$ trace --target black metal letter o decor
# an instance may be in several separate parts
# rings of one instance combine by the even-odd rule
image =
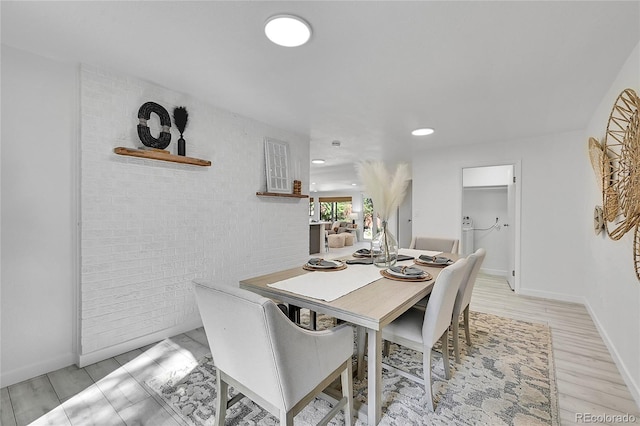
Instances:
[[[137,126],[138,135],[141,141],[145,146],[160,149],[164,149],[170,144],[171,136],[170,131],[171,123],[169,114],[167,110],[159,104],[152,102],[146,102],[139,108],[138,115],[139,123]],[[158,138],[154,138],[151,133],[146,121],[150,119],[151,113],[155,113],[159,116],[162,129]]]

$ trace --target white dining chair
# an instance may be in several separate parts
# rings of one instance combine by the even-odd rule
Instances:
[[[448,334],[453,308],[458,290],[467,271],[468,263],[467,259],[460,259],[452,265],[445,268],[438,275],[425,311],[417,309],[410,309],[388,325],[382,329],[382,338],[389,341],[423,353],[423,380],[387,364],[383,363],[383,368],[395,371],[419,383],[424,383],[429,409],[434,412],[433,394],[431,383],[431,354],[433,346],[439,339],[442,343],[442,357],[444,366],[445,378],[450,379],[450,371],[448,349]]]
[[[249,398],[280,419],[280,425],[293,426],[293,417],[337,378],[341,378],[342,398],[322,420],[326,423],[344,407],[346,425],[351,425],[353,416],[352,368],[351,358],[353,351],[353,329],[345,324],[328,330],[311,331],[300,328],[289,320],[272,300],[234,286],[202,281],[194,281],[195,294],[217,373],[217,400],[216,425],[224,425],[226,410],[244,396]],[[228,385],[240,393],[228,401]]]
[[[457,254],[458,250],[459,240],[457,239],[437,238],[416,236],[412,238],[409,249],[424,250],[439,251],[445,253],[452,253]]]
[[[486,255],[486,249],[480,248],[466,258],[469,263],[467,276],[463,280],[457,294],[453,309],[452,318],[452,336],[455,359],[457,363],[460,363],[459,336],[459,318],[461,313],[463,313],[466,339],[467,344],[471,346],[471,339],[469,321],[469,306],[473,290],[478,273]]]

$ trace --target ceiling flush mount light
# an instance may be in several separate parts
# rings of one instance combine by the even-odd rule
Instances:
[[[274,43],[286,47],[296,47],[307,43],[311,36],[311,26],[303,19],[293,15],[284,14],[280,14],[270,17],[265,24],[265,33],[268,39]]]
[[[430,135],[434,133],[434,129],[430,128],[420,128],[412,131],[411,134],[415,136],[425,136]]]
[[[313,159],[312,158],[311,163],[316,164],[324,164],[325,162],[325,160],[323,159]]]

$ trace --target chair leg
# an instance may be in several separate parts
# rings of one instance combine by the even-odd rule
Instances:
[[[469,317],[469,306],[468,304],[464,311],[464,323],[466,338],[467,343],[470,347],[472,345],[470,332]]]
[[[444,367],[445,378],[449,380],[451,376],[450,369],[449,359],[448,336],[448,328],[444,333],[441,338],[442,348],[442,356]]]
[[[459,317],[455,318],[453,318],[452,325],[452,335],[454,354],[456,363],[460,363],[459,339]]]
[[[284,412],[284,410],[281,411],[280,420],[280,425],[283,426],[293,426],[293,416],[291,412]]]
[[[364,379],[364,356],[366,352],[366,346],[367,334],[365,329],[361,326],[357,326],[356,329],[357,333],[356,334],[357,360],[357,378],[360,380]]]
[[[426,348],[425,346],[423,353],[423,371],[425,391],[427,399],[427,403],[429,411],[435,411],[434,407],[433,398],[431,375],[431,348]]]
[[[317,316],[315,311],[310,310],[310,323],[309,325],[311,330],[317,330]]]
[[[217,382],[217,408],[215,420],[215,426],[224,426],[225,422],[226,413],[228,400],[228,387],[227,383],[222,380],[221,375],[219,370],[216,370]]]
[[[345,421],[345,426],[351,426],[352,424],[354,412],[353,411],[353,391],[352,378],[353,374],[352,369],[352,364],[350,360],[347,363],[347,368],[343,371],[341,375],[341,379],[342,395],[347,398],[347,402],[344,409]]]
[[[288,308],[288,312],[289,318],[292,322],[297,323],[299,323],[300,315],[300,308],[294,305],[289,304]]]
[[[386,357],[389,355],[390,349],[390,342],[385,340],[383,344],[383,348],[382,353],[383,356]]]

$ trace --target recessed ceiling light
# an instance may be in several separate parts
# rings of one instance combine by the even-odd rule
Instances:
[[[350,184],[353,186],[357,186],[357,184],[355,183]]]
[[[315,182],[311,182],[312,185],[315,185],[317,183]]]
[[[312,158],[311,163],[316,164],[324,164],[325,162],[325,160],[323,159],[313,159]]]
[[[293,15],[284,14],[280,14],[270,17],[265,24],[265,35],[274,43],[286,47],[296,47],[304,44],[311,38],[311,26],[303,19]]]
[[[434,129],[430,128],[420,128],[412,131],[411,134],[415,136],[423,136],[430,135],[434,133]]]

